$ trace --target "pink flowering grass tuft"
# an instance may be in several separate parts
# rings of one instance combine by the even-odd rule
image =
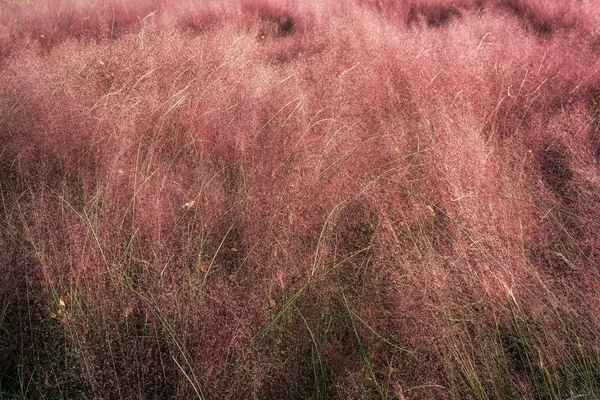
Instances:
[[[600,110],[599,12],[591,1],[505,0],[501,1],[445,0],[310,2],[247,1],[207,2],[121,0],[107,3],[65,0],[50,3],[6,1],[0,5],[0,265],[0,398],[211,398],[557,399],[600,396],[599,210]]]

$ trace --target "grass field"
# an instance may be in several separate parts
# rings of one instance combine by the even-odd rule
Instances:
[[[600,8],[596,0],[360,0],[318,1],[0,0],[0,400],[49,399],[600,399]]]

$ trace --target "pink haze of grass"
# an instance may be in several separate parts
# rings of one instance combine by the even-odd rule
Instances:
[[[0,395],[36,398],[203,398],[207,399],[352,398],[420,399],[429,398],[561,398],[600,395],[599,301],[600,223],[600,7],[593,1],[498,0],[349,0],[336,2],[214,1],[5,1],[0,2],[0,254]]]

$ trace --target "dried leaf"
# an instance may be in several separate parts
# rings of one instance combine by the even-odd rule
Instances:
[[[62,310],[58,310],[56,313],[52,312],[49,312],[50,317],[54,319],[58,322],[62,324],[66,324],[67,323],[67,319],[66,316]]]
[[[188,209],[194,206],[195,204],[195,200],[192,200],[188,202],[183,205],[182,208]]]
[[[205,273],[207,272],[207,267],[205,262],[204,261],[200,261],[199,266],[200,270]]]

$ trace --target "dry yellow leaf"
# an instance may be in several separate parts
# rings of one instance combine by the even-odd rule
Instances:
[[[67,319],[65,314],[64,314],[63,310],[59,310],[55,313],[53,312],[49,312],[50,317],[54,319],[58,322],[62,324],[66,324],[67,323]]]
[[[200,261],[199,266],[200,270],[205,273],[207,272],[207,267],[205,262],[204,261]]]
[[[188,202],[183,205],[182,208],[184,208],[188,209],[194,206],[195,204],[195,200],[192,200]]]

